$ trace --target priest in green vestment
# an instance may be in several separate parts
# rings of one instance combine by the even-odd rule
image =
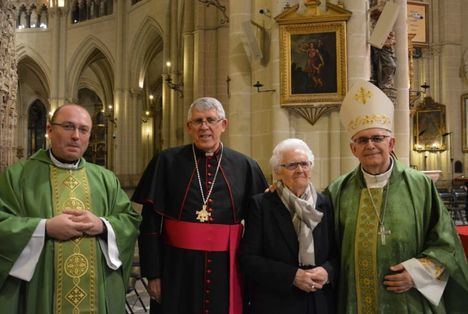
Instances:
[[[468,313],[468,265],[451,217],[442,202],[432,181],[423,174],[402,164],[392,154],[395,143],[393,132],[393,103],[383,92],[369,82],[358,80],[345,97],[340,112],[340,118],[349,135],[351,152],[361,162],[357,168],[333,181],[328,188],[335,210],[335,219],[338,245],[341,254],[339,288],[339,313]]]
[[[126,288],[131,266],[141,216],[132,209],[130,201],[112,172],[96,165],[86,162],[82,157],[88,146],[92,124],[90,116],[82,106],[68,104],[57,108],[47,127],[51,148],[47,150],[40,150],[27,160],[16,163],[0,174],[0,312],[12,314],[87,313],[124,313]]]

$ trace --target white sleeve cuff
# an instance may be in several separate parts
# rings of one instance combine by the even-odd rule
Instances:
[[[101,249],[104,256],[106,260],[108,267],[114,270],[116,270],[123,264],[119,258],[119,253],[116,241],[115,233],[110,223],[104,218],[100,217],[106,226],[107,230],[107,242],[100,238],[98,238]]]
[[[411,276],[415,284],[416,289],[431,303],[436,306],[440,303],[441,298],[448,280],[448,274],[445,272],[440,276],[438,278],[434,278],[431,274],[421,263],[418,259],[413,258],[402,263],[402,264]]]
[[[10,271],[8,274],[19,279],[24,280],[29,282],[33,275],[38,261],[44,246],[45,238],[45,229],[46,219],[41,219],[35,230],[32,235],[31,239],[26,245]]]

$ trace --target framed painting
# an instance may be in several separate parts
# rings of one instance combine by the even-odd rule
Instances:
[[[468,135],[467,131],[468,115],[468,94],[463,94],[461,97],[461,103],[462,131],[462,148],[463,152],[468,152]]]
[[[292,6],[285,6],[284,11],[274,18],[279,25],[280,71],[280,104],[284,108],[297,113],[313,125],[322,115],[338,109],[347,91],[347,81],[346,30],[347,22],[351,16],[351,12],[338,5],[327,2],[325,12],[320,6],[320,1],[314,0],[304,1],[305,9],[299,12],[299,3]]]
[[[288,8],[275,18],[279,25],[280,65],[280,99],[281,105],[290,107],[313,106],[321,106],[329,104],[339,105],[346,94],[347,86],[346,28],[347,20],[351,17],[351,12],[327,2],[326,12],[320,12],[319,1],[307,1],[305,12],[298,13],[299,4]]]
[[[407,1],[407,16],[408,34],[414,34],[414,37],[412,39],[412,43],[414,47],[424,47],[428,46],[429,42],[428,35],[428,28],[429,24],[428,17],[428,8],[429,4],[424,2],[414,1]]]
[[[280,28],[281,88],[281,104],[312,103],[322,103],[339,102],[343,99],[346,92],[346,84],[347,80],[346,67],[345,22],[330,22],[326,23],[304,23],[293,25],[286,25]]]
[[[446,141],[445,137],[449,134],[446,130],[446,111],[444,105],[434,102],[431,97],[425,97],[421,106],[416,109],[413,122],[414,150],[419,151],[443,151],[447,149]]]

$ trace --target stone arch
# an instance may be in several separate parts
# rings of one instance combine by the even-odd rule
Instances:
[[[70,60],[74,60],[68,67],[67,93],[66,97],[71,100],[76,100],[79,88],[83,83],[83,81],[89,81],[91,77],[82,74],[88,69],[95,73],[95,78],[102,89],[103,100],[109,103],[113,103],[114,75],[115,61],[110,51],[102,41],[91,35],[84,39],[82,44],[78,45],[76,50]]]
[[[18,60],[18,98],[17,96],[18,112],[19,116],[24,115],[30,105],[37,99],[49,109],[50,88],[48,75],[38,61],[29,55],[22,55]]]
[[[35,128],[36,133],[32,134],[29,127],[29,116],[30,108],[36,103],[40,103],[43,107],[41,113],[43,119],[47,119],[47,113],[50,109],[50,92],[49,77],[50,73],[44,61],[30,50],[20,47],[18,57],[18,83],[17,104],[18,122],[16,126],[16,145],[18,149],[24,152],[26,147],[26,155],[30,154],[39,147],[44,147],[45,141],[43,134],[39,135],[40,130]],[[41,139],[42,143],[38,145],[31,145],[31,136],[34,136],[36,141]]]
[[[128,85],[132,89],[138,90],[142,88],[145,78],[147,70],[152,60],[163,51],[163,32],[161,26],[152,18],[147,16],[141,23],[135,34],[137,34],[133,39],[130,47],[134,47],[129,59],[129,69],[132,69],[130,73]],[[162,72],[162,66],[161,68],[161,74]]]
[[[49,67],[43,58],[35,50],[30,47],[23,45],[25,44],[20,44],[16,47],[17,63],[19,64],[25,62],[37,76],[41,78],[41,82],[45,90],[47,90],[47,94],[50,95],[50,75],[51,71]]]

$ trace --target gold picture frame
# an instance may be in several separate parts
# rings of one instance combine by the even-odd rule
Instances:
[[[449,134],[446,129],[446,106],[436,102],[430,97],[428,96],[424,98],[422,103],[415,111],[413,122],[414,150],[417,151],[445,151],[447,148],[445,137]]]
[[[352,13],[339,6],[327,2],[327,12],[320,12],[319,1],[306,1],[307,9],[299,14],[297,12],[299,5],[286,8],[282,13],[275,18],[279,25],[280,65],[280,102],[282,107],[292,109],[300,114],[312,124],[324,113],[338,108],[347,91],[346,23]]]
[[[281,64],[281,104],[298,103],[318,103],[339,102],[345,97],[347,80],[346,69],[346,49],[345,36],[346,24],[342,22],[331,22],[327,23],[305,23],[283,26],[280,31],[281,44],[280,48]]]
[[[407,1],[407,16],[408,34],[414,34],[412,41],[413,47],[427,47],[429,43],[428,34],[429,34],[428,29],[429,30],[428,12],[429,4],[424,2],[414,1]]]
[[[467,131],[468,117],[468,94],[464,94],[462,95],[461,96],[461,104],[462,130],[462,148],[463,152],[468,152],[468,135]]]

